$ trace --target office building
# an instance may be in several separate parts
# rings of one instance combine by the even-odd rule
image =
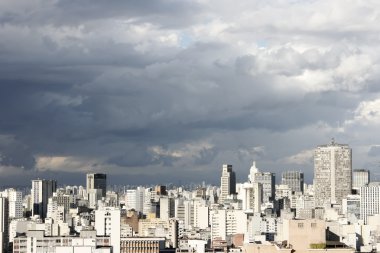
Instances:
[[[380,182],[372,182],[374,183],[369,183],[369,184],[360,188],[360,218],[365,221],[364,222],[366,225],[368,220],[368,216],[371,216],[376,214],[380,214]]]
[[[7,189],[5,189],[0,195],[1,196],[7,198],[9,203],[9,217],[10,219],[17,218],[22,218],[23,216],[23,203],[22,192],[20,191],[16,191],[15,189],[11,188]]]
[[[352,180],[352,150],[347,144],[337,144],[333,139],[330,144],[318,146],[314,152],[314,179],[315,205],[318,207],[322,207],[328,204],[342,204],[342,200],[347,197],[347,195],[351,194]]]
[[[33,207],[32,208],[32,215],[39,215],[42,219],[46,218],[47,211],[48,199],[53,196],[53,193],[56,192],[57,186],[57,182],[54,180],[48,180],[39,179],[35,180],[32,180],[32,188],[31,192],[32,202]]]
[[[304,186],[304,175],[302,172],[296,171],[287,171],[282,173],[282,185],[287,185],[293,193],[294,192],[302,192],[303,194],[304,190],[303,188]]]
[[[232,165],[230,165],[224,164],[222,168],[221,185],[220,190],[221,190],[219,199],[219,203],[223,203],[226,198],[231,194],[235,194],[236,192],[236,181],[235,172],[233,172],[232,167]]]
[[[106,174],[98,173],[88,173],[86,176],[86,185],[87,193],[91,192],[89,191],[91,190],[98,189],[102,190],[102,197],[106,197],[107,183],[106,184],[107,178]]]
[[[368,170],[363,169],[359,169],[357,170],[353,170],[352,179],[352,188],[359,191],[360,187],[364,186],[370,182],[370,171]]]

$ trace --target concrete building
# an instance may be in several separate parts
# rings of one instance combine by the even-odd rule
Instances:
[[[247,216],[243,210],[229,209],[223,209],[219,210],[210,210],[211,236],[211,240],[226,240],[230,237],[236,234],[245,234],[247,230]]]
[[[344,214],[348,221],[353,224],[354,223],[358,223],[358,222],[360,218],[360,208],[361,196],[359,195],[348,195],[342,202],[342,214]]]
[[[342,200],[348,195],[351,194],[352,182],[352,150],[347,144],[337,144],[333,139],[331,143],[326,145],[321,145],[316,148],[314,152],[314,180],[315,202],[316,206],[322,207],[328,204],[342,204]]]
[[[110,237],[110,244],[113,248],[114,253],[120,252],[120,237],[121,239],[120,230],[121,213],[118,208],[110,207],[105,207],[95,211],[95,228],[97,236],[106,236]]]
[[[369,170],[361,169],[356,169],[358,170],[353,170],[352,179],[352,188],[359,191],[360,187],[364,186],[370,182],[370,172]]]
[[[363,222],[367,225],[368,217],[376,214],[380,214],[380,182],[372,182],[374,183],[369,183],[369,184],[360,188],[360,194],[361,198],[360,205],[360,218],[365,221]]]
[[[107,178],[106,174],[98,173],[90,173],[86,174],[86,186],[87,194],[90,190],[97,189],[101,189],[102,191],[102,197],[106,197],[107,183]]]
[[[223,203],[226,198],[231,194],[235,194],[236,192],[236,179],[235,172],[233,172],[232,167],[232,165],[230,165],[224,164],[222,168],[221,184],[220,189],[221,191],[219,199],[219,203]]]
[[[33,207],[32,208],[32,215],[39,215],[43,220],[46,216],[47,210],[48,199],[53,196],[53,193],[56,192],[57,186],[57,182],[54,180],[44,180],[38,179],[36,180],[32,180],[32,184],[31,195]]]
[[[7,198],[9,203],[9,218],[11,219],[18,218],[22,218],[23,216],[23,203],[22,192],[20,191],[16,191],[15,189],[11,188],[7,189],[5,189],[0,195],[1,196]]]
[[[270,172],[260,172],[258,168],[256,166],[256,162],[254,161],[250,169],[250,173],[248,177],[250,182],[253,183],[258,183],[262,185],[262,203],[267,203],[273,201],[275,198],[275,174]]]
[[[242,200],[242,209],[247,213],[260,213],[261,211],[262,197],[262,184],[258,183],[249,183],[247,182],[241,185],[241,189],[239,189],[239,193],[238,198]]]
[[[143,213],[144,209],[144,208],[145,188],[141,187],[137,187],[136,189],[131,189],[127,190],[126,195],[125,203],[126,205],[126,209],[129,210],[133,209],[136,211]]]
[[[169,218],[171,218],[175,217],[175,203],[174,198],[170,198],[167,196],[160,196],[159,201],[160,208],[159,217],[160,218],[164,220],[169,220]]]
[[[21,236],[14,238],[13,251],[15,253],[46,253],[44,252],[54,253],[116,253],[116,251],[112,250],[112,247],[110,243],[109,237],[104,237],[96,236],[96,231],[88,231],[87,235],[83,237],[70,237],[72,236],[58,237],[52,236],[46,237],[44,235],[44,231],[28,231],[25,236]]]
[[[304,186],[304,175],[302,172],[296,171],[287,171],[282,173],[282,179],[281,184],[289,186],[290,190],[294,192],[302,192],[303,194],[304,190],[303,188]]]
[[[159,253],[163,250],[165,249],[165,238],[151,237],[134,237],[132,238],[122,238],[121,240],[120,253]]]

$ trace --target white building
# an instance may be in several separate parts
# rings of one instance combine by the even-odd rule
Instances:
[[[144,210],[144,202],[145,192],[145,188],[141,187],[137,187],[136,189],[131,189],[126,191],[126,197],[125,201],[126,205],[126,209],[129,210],[133,209],[138,212],[141,212],[141,214]]]
[[[117,253],[120,252],[120,237],[121,239],[120,230],[120,209],[112,207],[105,207],[95,211],[95,228],[97,236],[109,236],[111,244],[113,248],[113,252]]]
[[[242,210],[243,210],[247,213],[257,213],[261,212],[262,189],[262,185],[258,183],[253,183],[247,182],[243,184],[239,184],[239,190],[238,199],[242,200]]]
[[[380,213],[380,182],[374,182],[360,188],[361,203],[360,201],[360,218],[365,221],[364,222],[366,225],[368,220],[368,216],[374,215]]]
[[[194,222],[193,226],[200,229],[205,229],[209,227],[209,207],[204,204],[206,203],[194,202]]]
[[[22,192],[16,190],[12,188],[11,188],[4,190],[0,195],[1,196],[7,198],[9,203],[9,218],[11,219],[16,218],[22,218],[23,216],[23,203]]]
[[[352,188],[359,191],[360,187],[364,186],[370,182],[370,172],[369,170],[359,169],[357,170],[353,170],[352,179]]]
[[[341,204],[343,199],[348,195],[351,194],[352,180],[352,150],[347,144],[337,144],[333,139],[331,144],[321,145],[316,148],[314,152],[314,180],[315,202],[316,206],[322,207],[326,204]]]
[[[211,240],[219,239],[223,240],[227,240],[227,237],[237,234],[245,234],[247,230],[247,216],[243,210],[229,209],[222,209],[218,210],[210,210],[211,236]]]

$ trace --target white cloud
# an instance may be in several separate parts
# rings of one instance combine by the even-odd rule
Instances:
[[[282,159],[282,161],[288,164],[304,165],[308,165],[311,164],[313,158],[314,152],[314,150],[312,149],[306,149],[308,150],[303,150],[298,153],[294,155],[289,156]]]
[[[95,159],[84,158],[71,156],[37,156],[36,159],[36,169],[39,171],[53,171],[76,172],[82,172],[95,171],[99,169],[105,169],[98,166],[99,162]]]

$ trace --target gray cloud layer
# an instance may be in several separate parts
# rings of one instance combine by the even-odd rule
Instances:
[[[354,166],[378,170],[378,149],[380,138],[377,134],[380,118],[379,82],[380,78],[379,51],[379,4],[374,1],[299,1],[204,1],[97,1],[5,0],[0,3],[0,165],[2,184],[27,184],[32,177],[58,175],[61,183],[69,183],[73,175],[80,176],[87,171],[104,171],[111,175],[114,183],[146,183],[200,181],[218,183],[221,163],[232,163],[241,181],[246,178],[252,159],[256,159],[260,168],[280,174],[284,169],[302,169],[310,182],[312,177],[312,149],[334,137],[340,142],[348,143],[353,147]]]

